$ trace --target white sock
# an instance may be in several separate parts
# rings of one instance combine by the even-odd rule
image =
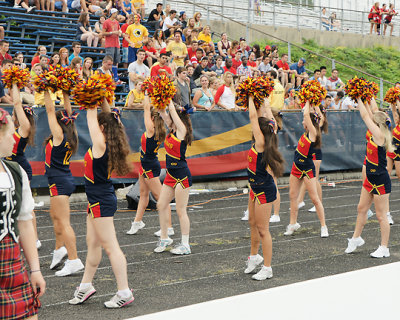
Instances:
[[[189,246],[189,235],[182,235],[182,244],[186,246]]]
[[[173,230],[173,227],[168,227],[168,231]]]
[[[79,288],[79,290],[86,290],[93,284],[91,283],[80,283]]]
[[[390,214],[390,210],[388,213],[387,211],[387,216],[391,215]]]
[[[127,298],[131,296],[131,291],[128,287],[127,289],[121,290],[120,289],[117,293],[120,297],[125,298]]]
[[[265,265],[261,268],[267,271],[272,271],[272,267],[266,267]]]
[[[141,223],[143,221],[139,221],[135,222],[134,220],[134,224],[137,225]]]
[[[249,256],[250,260],[255,260],[257,257],[257,255],[251,255]]]

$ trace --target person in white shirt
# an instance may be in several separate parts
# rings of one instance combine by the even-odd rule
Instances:
[[[318,82],[320,82],[321,86],[325,88],[328,88],[326,87],[327,83],[327,79],[328,80],[326,76],[327,70],[327,68],[325,66],[321,66],[320,69],[320,77],[318,78]]]
[[[170,15],[165,18],[163,25],[162,31],[164,32],[165,38],[167,38],[172,34],[174,33],[175,29],[177,26],[176,24],[178,21],[176,17],[177,12],[175,10],[171,10],[170,13]]]
[[[349,98],[348,96],[343,99],[341,107],[342,110],[355,110],[357,106],[357,103],[353,101],[350,97]]]
[[[329,77],[327,83],[326,88],[329,94],[333,97],[335,97],[338,92],[343,91],[344,87],[344,84],[338,76],[338,71],[337,69],[333,69],[332,72],[331,77]]]
[[[134,84],[136,80],[144,81],[146,78],[150,76],[150,69],[143,63],[146,56],[146,54],[144,49],[139,49],[137,52],[137,60],[134,62],[130,63],[128,67],[129,77],[129,90],[133,90],[135,88],[135,84]]]

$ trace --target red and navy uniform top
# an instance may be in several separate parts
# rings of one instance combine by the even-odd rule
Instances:
[[[392,134],[393,139],[392,143],[396,148],[400,147],[400,124],[399,124],[393,129]]]
[[[250,185],[261,185],[273,179],[271,175],[268,173],[266,164],[263,161],[263,154],[256,151],[254,146],[249,150],[248,155],[248,169],[247,167],[248,179]]]
[[[60,145],[56,146],[53,145],[53,141],[54,140],[50,139],[46,146],[45,151],[45,163],[46,175],[51,177],[52,176],[62,176],[67,174],[71,174],[69,165],[72,154],[69,143],[66,139],[65,135]]]
[[[179,140],[171,131],[167,136],[164,142],[164,146],[166,151],[166,169],[182,168],[186,168],[187,166],[185,155],[187,147],[187,143],[183,140]]]
[[[7,160],[14,161],[18,163],[26,172],[30,181],[32,178],[32,169],[30,164],[26,158],[25,154],[25,150],[28,142],[28,138],[24,138],[20,136],[17,129],[14,133],[13,138],[14,136],[15,143],[12,151],[12,155],[10,157],[6,157]]]
[[[146,133],[147,132],[144,132],[141,137],[141,145],[140,154],[141,152],[140,158],[141,162],[149,162],[158,161],[158,160],[157,156],[159,147],[162,143],[156,140],[155,139],[155,135],[149,138]]]
[[[92,152],[92,147],[90,147],[86,153],[84,157],[85,171],[84,170],[85,186],[103,185],[101,186],[107,185],[112,185],[111,178],[110,180],[111,174],[111,170],[108,165],[108,151],[107,148],[103,155],[99,158],[94,158]]]
[[[383,146],[379,146],[373,141],[373,137],[367,142],[366,166],[367,174],[381,174],[387,172],[386,166],[387,166],[386,154],[386,150]]]
[[[307,133],[304,133],[301,137],[298,142],[298,145],[295,151],[294,160],[295,163],[306,164],[312,163],[312,156],[314,148],[314,142],[312,142],[309,138]]]
[[[370,130],[368,129],[366,133],[366,138],[367,144],[372,136],[372,134]]]

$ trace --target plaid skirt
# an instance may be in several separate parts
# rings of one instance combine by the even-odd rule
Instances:
[[[21,256],[21,252],[19,244],[15,242],[10,235],[6,235],[0,242],[0,314],[2,320],[21,319],[33,316],[38,313],[39,301],[35,295],[28,276],[24,263]]]

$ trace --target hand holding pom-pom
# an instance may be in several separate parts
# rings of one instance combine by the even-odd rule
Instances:
[[[386,94],[384,100],[385,101],[391,104],[397,103],[395,102],[399,100],[400,100],[400,89],[395,87],[391,88],[386,92]]]
[[[162,74],[162,75],[155,77],[147,79],[143,82],[142,86],[142,90],[147,90],[149,96],[151,100],[152,105],[159,110],[164,110],[169,104],[172,99],[176,93],[176,89],[173,83],[166,75]]]
[[[56,76],[54,75],[53,71],[46,71],[34,78],[34,84],[33,82],[36,91],[40,93],[44,91],[49,90],[53,92],[54,93],[59,90],[58,89],[58,80]]]
[[[248,77],[242,82],[238,86],[236,90],[236,104],[242,108],[247,109],[250,95],[254,100],[254,104],[257,109],[263,104],[265,98],[269,96],[273,90],[274,86],[274,82],[267,77],[263,77],[253,78]]]
[[[312,106],[318,106],[320,105],[322,100],[326,97],[327,92],[325,88],[321,86],[321,85],[318,81],[314,80],[309,80],[304,83],[301,87],[297,95],[298,95],[299,98],[303,109],[304,104],[308,101],[309,101]]]
[[[7,88],[11,89],[14,83],[15,84],[16,84],[19,89],[21,89],[28,85],[28,84],[30,80],[30,74],[28,69],[20,69],[20,68],[16,66],[12,66],[12,67],[3,71],[3,74],[2,79],[5,86]]]

